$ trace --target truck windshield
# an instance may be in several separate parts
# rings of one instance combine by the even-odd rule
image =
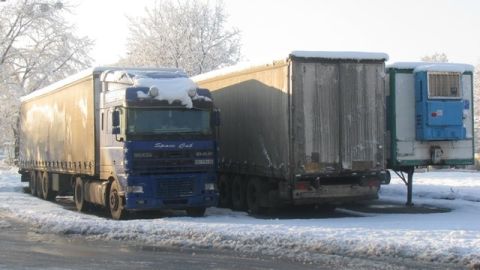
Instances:
[[[207,135],[211,133],[210,120],[210,113],[211,112],[193,109],[166,109],[162,110],[154,109],[143,109],[131,108],[127,110],[127,134],[136,135],[166,134],[181,133],[193,133]]]

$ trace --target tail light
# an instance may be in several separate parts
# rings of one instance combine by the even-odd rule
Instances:
[[[309,182],[298,182],[296,183],[295,184],[295,189],[298,190],[308,190],[310,185]]]

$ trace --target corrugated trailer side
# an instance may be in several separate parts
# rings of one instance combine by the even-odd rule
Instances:
[[[286,177],[289,158],[288,151],[289,145],[288,128],[288,116],[289,90],[288,65],[286,61],[280,61],[267,65],[248,69],[222,76],[197,81],[201,87],[209,89],[212,93],[216,106],[221,109],[222,126],[220,130],[220,142],[221,170],[234,173],[250,174],[262,176]]]
[[[19,137],[19,165],[21,169],[73,174],[95,175],[95,114],[93,83],[93,77],[90,73],[77,80],[52,91],[41,94],[28,96],[21,102]]]

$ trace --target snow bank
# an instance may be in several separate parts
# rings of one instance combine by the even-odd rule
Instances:
[[[198,95],[197,90],[197,85],[189,78],[185,72],[179,69],[158,69],[144,70],[127,69],[123,70],[109,70],[104,72],[101,77],[104,81],[109,82],[118,83],[135,87],[145,87],[149,88],[149,92],[145,93],[141,91],[137,91],[137,97],[142,99],[153,98],[162,101],[166,101],[171,104],[175,101],[179,101],[188,108],[192,108],[193,106],[192,100],[201,99],[207,101],[211,101],[210,98]]]
[[[95,73],[103,73],[100,79],[115,80],[119,80],[125,73],[135,74],[139,77],[146,77],[149,75],[158,78],[168,78],[187,77],[187,74],[183,70],[174,68],[134,68],[112,67],[95,67],[84,70],[52,84],[40,89],[20,98],[21,102],[27,101],[37,97],[59,91],[62,87],[87,77],[91,76]]]
[[[465,64],[456,64],[443,63],[439,64],[434,64],[422,65],[415,68],[414,71],[415,72],[429,71],[436,72],[452,72],[463,73],[467,71],[473,72],[474,68],[473,66]]]
[[[457,72],[461,73],[468,72],[474,72],[474,66],[468,64],[450,63],[444,63],[422,62],[396,62],[390,65],[387,65],[387,68],[404,69],[412,69],[416,72],[425,71],[450,72]]]
[[[10,228],[11,226],[11,224],[6,221],[2,220],[0,220],[0,229],[6,228]]]
[[[414,69],[419,66],[429,64],[435,64],[431,62],[395,62],[386,66],[387,68],[406,69]]]
[[[440,172],[416,173],[414,175],[414,195],[419,198],[446,200],[461,200],[473,202],[480,202],[480,173],[464,172],[460,172],[442,171]],[[382,189],[381,194],[383,196],[393,197],[400,196],[403,200],[405,196],[405,185],[399,178],[395,176],[395,180],[388,186]]]
[[[293,51],[289,54],[292,56],[304,58],[316,58],[333,59],[356,60],[383,60],[388,61],[389,57],[387,53],[368,52],[344,51]]]
[[[322,218],[300,219],[259,219],[253,218],[242,212],[214,208],[208,209],[206,218],[193,218],[182,216],[159,218],[151,220],[139,220],[115,221],[92,215],[83,214],[65,209],[60,205],[44,201],[20,192],[22,185],[14,171],[0,171],[0,188],[8,187],[0,193],[0,214],[22,220],[37,227],[39,231],[83,235],[97,239],[113,239],[133,242],[146,245],[183,247],[187,248],[224,249],[250,254],[263,254],[309,262],[324,262],[325,255],[378,259],[399,259],[406,258],[423,262],[452,263],[465,266],[480,261],[480,225],[478,221],[480,214],[480,173],[453,172],[445,173],[415,173],[414,184],[414,201],[417,205],[427,204],[454,209],[450,212],[434,214],[374,214],[362,217]],[[382,187],[381,196],[382,200],[405,202],[406,188],[398,178],[394,177],[391,185]]]

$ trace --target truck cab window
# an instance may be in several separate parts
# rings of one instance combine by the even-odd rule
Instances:
[[[159,134],[190,133],[211,134],[210,115],[210,111],[195,110],[177,109],[153,110],[132,108],[127,110],[127,132],[132,135],[144,135]]]

